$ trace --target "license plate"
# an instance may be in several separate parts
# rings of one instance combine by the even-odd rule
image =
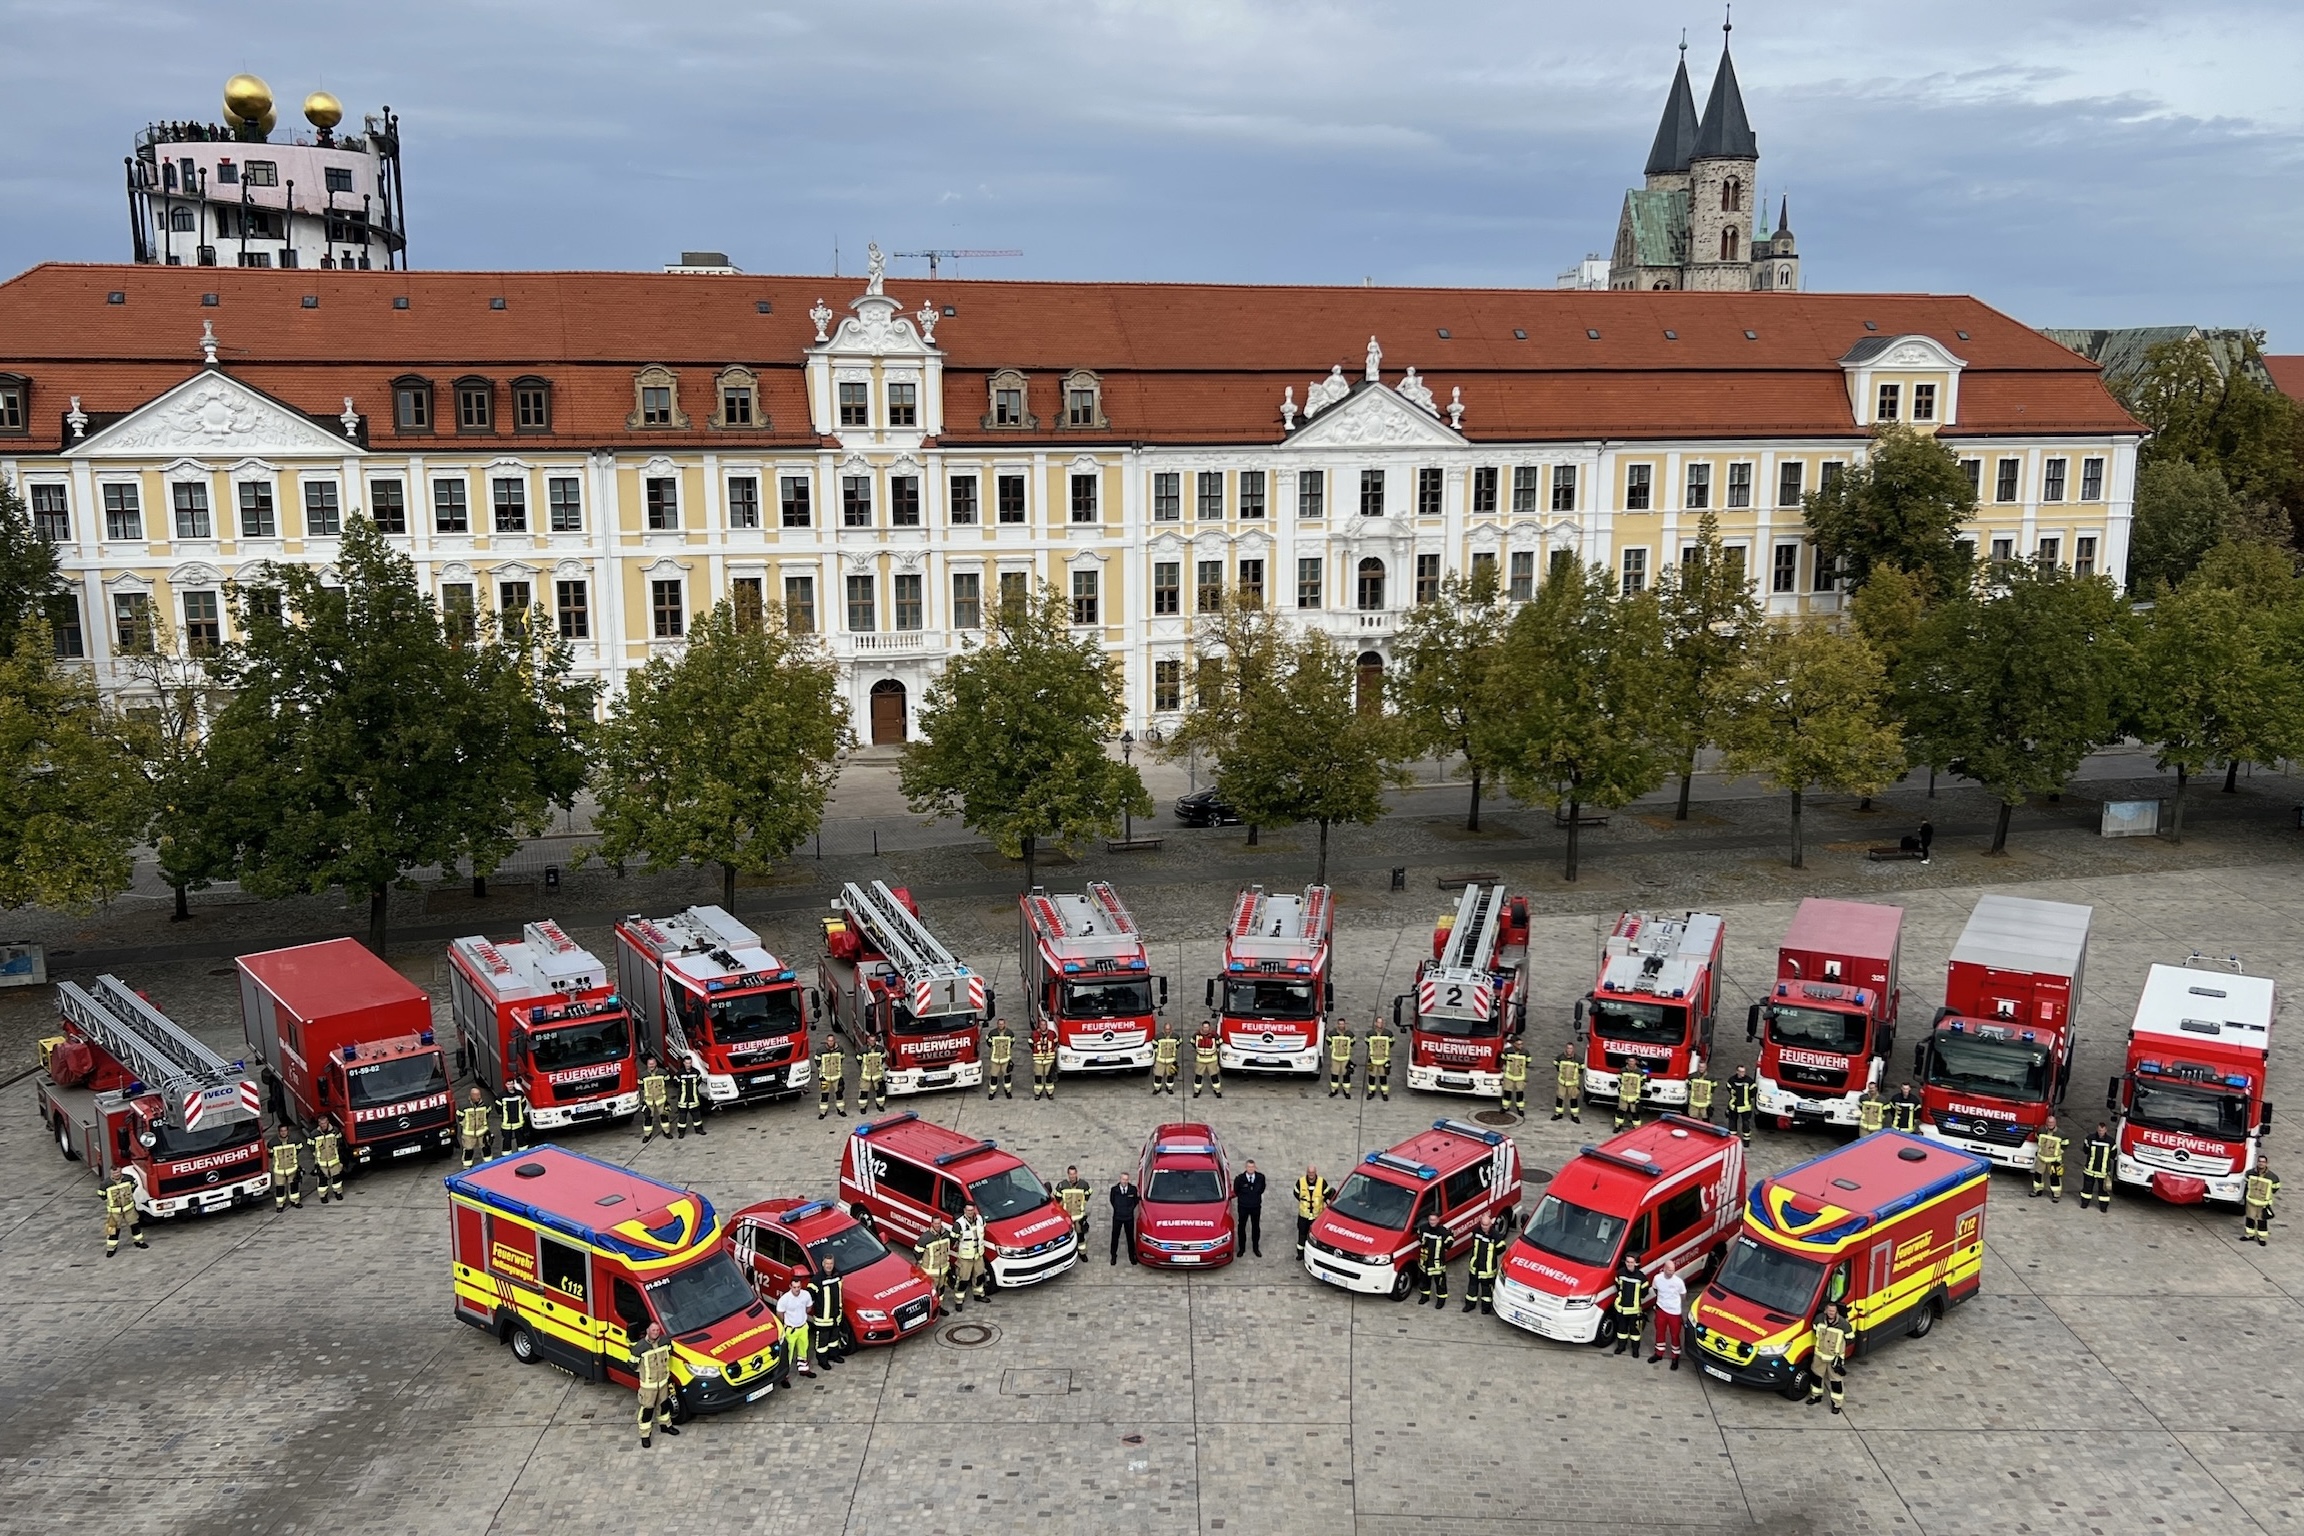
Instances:
[[[774,1383],[769,1383],[758,1388],[747,1394],[745,1398],[745,1402],[754,1402],[772,1393],[774,1389]]]
[[[1195,1264],[1201,1262],[1201,1256],[1196,1254],[1177,1254],[1170,1256],[1173,1262],[1180,1264]]]
[[[922,1080],[924,1086],[940,1086],[949,1085],[953,1080],[953,1074],[949,1072],[925,1073]]]
[[[1724,1381],[1733,1381],[1731,1374],[1727,1371],[1707,1364],[1702,1366],[1703,1373]]]
[[[390,1155],[395,1158],[416,1154],[423,1150],[423,1143],[407,1143],[395,1148]]]

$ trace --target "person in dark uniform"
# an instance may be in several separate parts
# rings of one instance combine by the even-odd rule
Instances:
[[[844,1309],[843,1281],[837,1273],[833,1257],[828,1254],[822,1258],[811,1289],[810,1340],[817,1364],[828,1368],[839,1364],[847,1349],[847,1328]]]
[[[1511,1238],[1512,1218],[1507,1210],[1499,1207],[1489,1223],[1475,1230],[1469,1262],[1464,1310],[1471,1313],[1476,1307],[1481,1313],[1492,1315],[1494,1294],[1504,1252]]]
[[[1910,1083],[1904,1083],[1888,1102],[1889,1125],[1895,1130],[1918,1134],[1923,1101]]]
[[[1112,1226],[1110,1263],[1116,1267],[1124,1247],[1129,1264],[1136,1265],[1139,1261],[1135,1252],[1135,1221],[1141,1199],[1130,1175],[1124,1173],[1107,1194],[1112,1212]]]
[[[2100,1122],[2093,1135],[2084,1143],[2083,1152],[2084,1159],[2080,1206],[2085,1209],[2093,1198],[2107,1215],[2110,1207],[2116,1148],[2108,1124]]]
[[[1429,1302],[1442,1311],[1446,1309],[1449,1288],[1448,1251],[1452,1235],[1434,1205],[1416,1231],[1418,1264],[1423,1282],[1418,1305]]]
[[[705,1087],[701,1073],[691,1062],[679,1073],[673,1084],[676,1136],[683,1140],[691,1128],[700,1136],[705,1134],[704,1118],[706,1105]]]
[[[1932,821],[1924,818],[1918,829],[1917,839],[1921,862],[1926,863],[1930,862],[1932,845],[1935,832]]]
[[[1254,1256],[1261,1257],[1261,1204],[1269,1181],[1258,1169],[1254,1161],[1250,1159],[1232,1183],[1241,1235],[1248,1241]]]
[[[1729,1119],[1730,1128],[1747,1146],[1752,1142],[1756,1107],[1757,1085],[1747,1068],[1740,1066],[1735,1069],[1727,1083]]]
[[[497,1116],[496,1127],[497,1155],[524,1150],[526,1142],[527,1106],[525,1098],[507,1084],[505,1092],[498,1097],[496,1105]]]
[[[1622,1355],[1629,1350],[1637,1361],[1640,1354],[1640,1343],[1649,1302],[1649,1282],[1637,1255],[1628,1249],[1622,1259],[1615,1280],[1615,1293],[1612,1301],[1610,1321],[1615,1340],[1614,1354]]]

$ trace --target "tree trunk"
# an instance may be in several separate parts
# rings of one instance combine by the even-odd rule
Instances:
[[[388,928],[388,906],[389,888],[382,883],[372,887],[370,894],[369,937],[369,948],[380,958],[385,957]]]
[[[2239,766],[2239,761],[2236,757],[2228,760],[2227,772],[2222,792],[2229,794],[2237,792],[2237,777]]]
[[[1803,823],[1803,795],[1799,787],[1790,791],[1792,847],[1791,867],[1798,869],[1804,868]]]
[[[2003,798],[1999,802],[1995,824],[1993,838],[1989,853],[1995,856],[2004,855],[2013,808],[2012,804]]]
[[[1929,767],[1928,798],[1936,798],[1936,783],[1937,771],[1934,765]]]
[[[731,863],[722,861],[721,868],[723,877],[722,908],[732,914],[736,901],[736,867]]]
[[[1246,847],[1256,847],[1259,843],[1259,828],[1258,824],[1250,823],[1247,830]]]
[[[1578,878],[1580,803],[1572,797],[1568,802],[1568,833],[1564,879],[1573,884]]]
[[[1466,831],[1477,833],[1480,829],[1480,807],[1482,780],[1480,767],[1470,764],[1470,805]]]
[[[2181,845],[2183,833],[2183,818],[2185,802],[2185,792],[2188,776],[2187,766],[2180,762],[2176,765],[2176,792],[2172,817],[2172,842]]]
[[[173,886],[174,900],[174,910],[170,921],[179,922],[189,920],[187,886],[180,883]]]
[[[1689,817],[1693,768],[1693,756],[1680,775],[1680,784],[1674,820],[1686,821]]]
[[[1872,810],[1872,799],[1870,795],[1860,796],[1860,802],[1857,808],[1858,812],[1868,812]]]
[[[1328,854],[1328,837],[1330,822],[1328,818],[1321,818],[1318,823],[1319,831],[1319,846],[1316,884],[1324,886],[1327,882],[1326,870]]]
[[[471,894],[476,899],[484,899],[487,895],[486,876],[476,872],[472,878],[471,887]]]
[[[1037,883],[1035,878],[1036,864],[1036,837],[1027,834],[1022,841],[1022,850],[1027,890],[1035,888]]]

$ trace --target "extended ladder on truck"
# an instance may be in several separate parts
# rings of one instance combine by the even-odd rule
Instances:
[[[99,976],[94,995],[68,980],[57,985],[60,1014],[148,1090],[161,1095],[169,1122],[189,1132],[207,1119],[261,1118],[262,1102],[243,1065],[225,1062],[216,1052],[173,1022],[114,975]]]
[[[881,880],[874,880],[868,888],[851,881],[843,886],[842,903],[876,948],[908,983],[907,1003],[916,1017],[960,1011],[983,1012],[986,996],[984,978],[959,961]]]
[[[1460,899],[1459,908],[1440,962],[1449,969],[1485,971],[1491,969],[1504,905],[1505,887],[1501,884],[1485,886],[1467,886]]]

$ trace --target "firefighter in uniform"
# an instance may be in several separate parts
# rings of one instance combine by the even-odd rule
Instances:
[[[919,1263],[931,1286],[936,1309],[940,1311],[950,1306],[949,1285],[953,1241],[951,1226],[939,1221],[926,1230],[916,1251]]]
[[[1418,1263],[1423,1279],[1423,1288],[1418,1300],[1419,1307],[1429,1302],[1444,1313],[1447,1304],[1449,1287],[1448,1248],[1452,1234],[1435,1207],[1416,1230]]]
[[[996,1021],[988,1040],[989,1063],[985,1076],[988,1100],[997,1099],[1005,1087],[1008,1098],[1013,1099],[1012,1077],[1013,1033],[1003,1017]]]
[[[1077,1165],[1067,1167],[1065,1177],[1053,1187],[1060,1204],[1075,1225],[1077,1241],[1082,1252],[1086,1252],[1089,1230],[1088,1209],[1092,1192],[1090,1186],[1080,1177]]]
[[[1828,1303],[1814,1330],[1808,1402],[1812,1406],[1824,1400],[1829,1391],[1831,1413],[1842,1414],[1846,1395],[1847,1358],[1852,1339],[1852,1330],[1845,1320],[1837,1303]]]
[[[868,1108],[884,1110],[887,1106],[885,1052],[877,1039],[866,1042],[858,1057],[858,1106],[860,1114]]]
[[[1619,1075],[1617,1089],[1617,1102],[1613,1127],[1620,1132],[1630,1125],[1636,1126],[1640,1123],[1641,1107],[1646,1088],[1646,1076],[1639,1067],[1628,1062]]]
[[[1030,1048],[1033,1070],[1033,1096],[1035,1100],[1045,1099],[1052,1100],[1054,1096],[1058,1043],[1058,1038],[1053,1028],[1044,1024],[1035,1030],[1031,1039]]]
[[[1718,1084],[1708,1076],[1698,1073],[1689,1079],[1687,1109],[1691,1117],[1710,1123],[1712,1118],[1712,1107]]]
[[[2116,1149],[2108,1124],[2100,1123],[2095,1132],[2085,1143],[2081,1203],[2084,1210],[2092,1197],[2099,1202],[2103,1211],[2109,1212]]]
[[[1650,1284],[1636,1254],[1627,1250],[1616,1274],[1610,1321],[1615,1340],[1614,1354],[1622,1355],[1629,1349],[1635,1359],[1639,1358],[1641,1336],[1649,1304]]]
[[[1558,1122],[1565,1114],[1580,1124],[1582,1100],[1582,1065],[1572,1042],[1563,1046],[1556,1059],[1556,1085],[1555,1108],[1552,1119]]]
[[[2037,1134],[2032,1199],[2047,1193],[2055,1203],[2060,1201],[2064,1183],[2067,1139],[2059,1133],[2057,1122],[2051,1115]]]
[[[1151,1087],[1154,1093],[1174,1093],[1179,1070],[1179,1042],[1171,1030],[1163,1029],[1154,1040],[1155,1056]]]
[[[819,1364],[829,1367],[840,1363],[847,1349],[847,1330],[843,1300],[843,1281],[836,1271],[834,1258],[826,1254],[822,1259],[811,1289],[812,1310],[810,1321],[811,1344]]]
[[[985,1263],[985,1222],[972,1201],[966,1207],[955,1225],[953,1286],[956,1310],[963,1310],[972,1293],[985,1302],[990,1301],[990,1276]]]
[[[2274,1204],[2280,1190],[2280,1182],[2267,1161],[2260,1161],[2244,1180],[2244,1237],[2252,1237],[2261,1246],[2268,1246],[2268,1232]]]
[[[1489,1223],[1475,1230],[1470,1255],[1464,1311],[1470,1314],[1476,1307],[1481,1313],[1492,1315],[1495,1284],[1500,1271],[1502,1257],[1511,1235],[1512,1225],[1510,1213],[1500,1208]]]
[[[507,1089],[496,1101],[496,1155],[524,1150],[527,1115],[526,1099],[507,1085]]]
[[[1204,1085],[1212,1090],[1217,1098],[1222,1098],[1220,1070],[1220,1044],[1213,1020],[1203,1023],[1194,1038],[1195,1068],[1194,1097],[1199,1097]]]
[[[316,1175],[316,1182],[320,1203],[326,1204],[332,1199],[338,1203],[343,1201],[343,1171],[340,1134],[331,1126],[323,1124],[311,1138],[311,1147]]]
[[[702,1073],[692,1064],[680,1072],[673,1083],[676,1135],[682,1140],[691,1128],[700,1136],[705,1134],[704,1118],[706,1105]]]
[[[469,1169],[483,1156],[490,1125],[490,1109],[481,1089],[476,1085],[468,1090],[467,1103],[458,1115],[459,1138],[464,1168]]]
[[[1526,1112],[1526,1084],[1530,1058],[1519,1038],[1515,1037],[1505,1048],[1500,1061],[1500,1109],[1507,1112]]]
[[[1298,1259],[1302,1260],[1310,1230],[1334,1193],[1333,1188],[1321,1178],[1316,1167],[1308,1165],[1304,1173],[1294,1184],[1293,1191],[1297,1206],[1297,1230],[1295,1250]]]
[[[105,1253],[108,1258],[116,1251],[120,1234],[125,1230],[138,1249],[149,1249],[141,1231],[140,1212],[136,1202],[136,1186],[126,1167],[115,1169],[112,1178],[103,1185],[101,1192],[105,1209]]]
[[[1918,1133],[1922,1102],[1920,1097],[1911,1084],[1904,1083],[1888,1103],[1889,1124],[1896,1130],[1909,1133]]]
[[[828,1033],[815,1057],[814,1068],[819,1090],[819,1120],[824,1119],[828,1111],[846,1115],[846,1066],[844,1054],[839,1048],[837,1036]]]
[[[1746,1067],[1738,1066],[1727,1083],[1728,1107],[1731,1129],[1747,1146],[1752,1142],[1756,1107],[1757,1085]]]
[[[1364,1081],[1364,1100],[1381,1095],[1385,1101],[1389,1101],[1389,1063],[1393,1042],[1392,1035],[1378,1022],[1372,1025],[1367,1040],[1367,1063]]]
[[[1882,1129],[1886,1122],[1888,1107],[1887,1102],[1879,1097],[1875,1089],[1868,1086],[1859,1100],[1859,1135],[1867,1135]]]
[[[270,1150],[269,1164],[276,1211],[285,1210],[291,1203],[301,1208],[301,1159],[299,1143],[293,1138],[287,1126],[276,1127]]]
[[[1347,1028],[1335,1027],[1330,1030],[1327,1039],[1327,1051],[1329,1064],[1328,1097],[1335,1098],[1341,1092],[1348,1097],[1352,1072],[1355,1038]]]
[[[633,1369],[637,1380],[637,1421],[641,1446],[651,1447],[653,1433],[659,1429],[665,1434],[677,1436],[680,1432],[674,1424],[673,1391],[671,1375],[672,1347],[660,1324],[652,1322],[632,1352]]]
[[[673,1129],[669,1115],[670,1081],[654,1056],[645,1056],[638,1085],[641,1103],[639,1114],[643,1145],[660,1133],[670,1135]]]

